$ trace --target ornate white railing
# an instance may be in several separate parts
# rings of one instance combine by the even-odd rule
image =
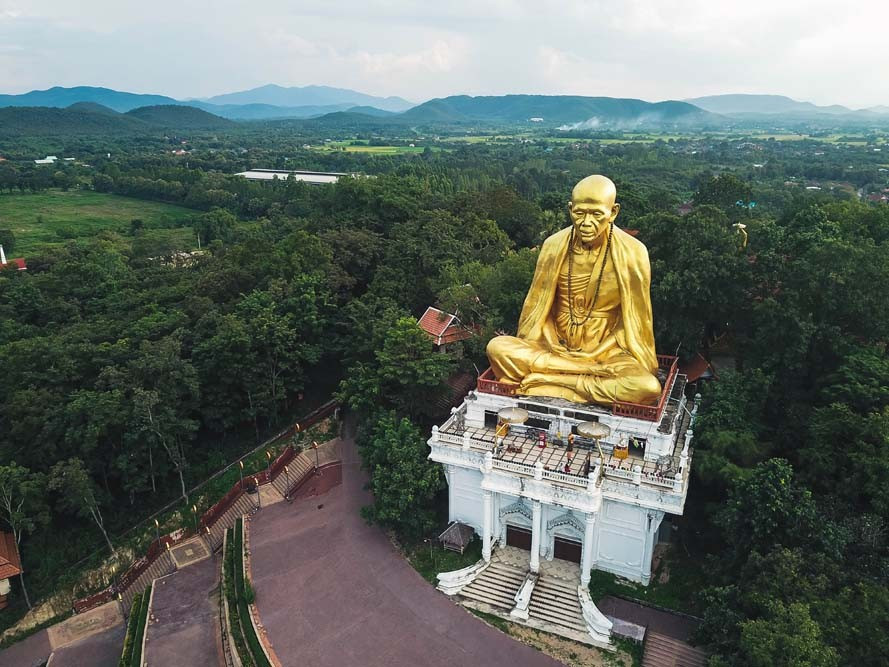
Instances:
[[[518,463],[493,459],[492,464],[493,468],[521,474],[533,476],[534,474],[534,467]]]
[[[565,473],[554,471],[549,471],[545,470],[543,473],[543,479],[549,479],[563,483],[582,487],[586,487],[588,484],[587,478]]]

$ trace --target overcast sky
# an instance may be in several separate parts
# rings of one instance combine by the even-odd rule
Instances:
[[[177,97],[203,97],[273,83],[287,86],[317,84],[351,88],[376,95],[396,95],[415,101],[455,94],[529,93],[632,97],[653,101],[735,92],[784,94],[796,99],[855,107],[889,104],[889,78],[884,74],[889,50],[889,1],[861,0],[844,3],[822,0],[534,0],[312,0],[195,1],[189,0],[0,0],[0,93],[18,93],[55,86],[93,85]]]

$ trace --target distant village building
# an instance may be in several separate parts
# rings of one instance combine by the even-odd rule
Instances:
[[[540,117],[533,117],[529,119],[529,121],[535,123],[539,123],[544,121],[544,118]]]
[[[54,164],[58,159],[58,157],[53,155],[49,155],[42,159],[36,159],[34,162],[39,165],[46,164]]]
[[[236,175],[243,177],[249,180],[260,181],[283,180],[292,180],[304,182],[313,185],[319,185],[335,183],[342,177],[353,175],[348,173],[287,170],[261,169],[252,169],[247,171],[237,173]]]
[[[11,589],[9,580],[13,577],[22,574],[22,570],[20,558],[16,542],[13,534],[4,532],[0,532],[0,609],[7,607],[7,597]]]

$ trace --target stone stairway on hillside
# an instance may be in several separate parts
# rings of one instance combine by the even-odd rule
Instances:
[[[282,497],[286,497],[286,495],[293,485],[294,485],[306,475],[306,473],[314,468],[314,463],[310,461],[308,457],[304,455],[298,455],[292,460],[288,466],[288,472],[279,474],[273,481],[272,484]]]
[[[488,606],[503,612],[508,613],[515,605],[515,596],[525,579],[527,573],[512,565],[498,560],[492,560],[489,566],[474,580],[460,591],[460,595],[464,600]]]
[[[542,575],[539,579],[533,591],[529,608],[529,617],[545,623],[567,628],[572,631],[583,633],[588,631],[584,620],[577,590],[578,582],[571,582],[557,577]]]
[[[707,663],[707,657],[704,652],[680,640],[656,632],[648,631],[645,640],[642,667],[705,667]]]
[[[156,579],[171,573],[176,569],[171,556],[168,551],[160,554],[144,572],[124,591],[121,594],[124,606],[128,614],[133,597],[138,594],[144,591],[147,586]]]
[[[251,494],[244,493],[238,499],[232,507],[214,523],[210,530],[208,541],[213,551],[221,548],[225,531],[234,525],[236,518],[253,511],[256,505],[256,502]]]

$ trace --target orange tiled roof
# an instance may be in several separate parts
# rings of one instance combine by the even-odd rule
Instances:
[[[420,327],[431,337],[436,345],[440,345],[467,339],[471,337],[473,333],[462,325],[455,315],[450,314],[433,307],[429,307],[418,322]]]
[[[22,572],[21,564],[17,547],[13,534],[4,532],[0,532],[0,579],[7,579],[17,575]]]

